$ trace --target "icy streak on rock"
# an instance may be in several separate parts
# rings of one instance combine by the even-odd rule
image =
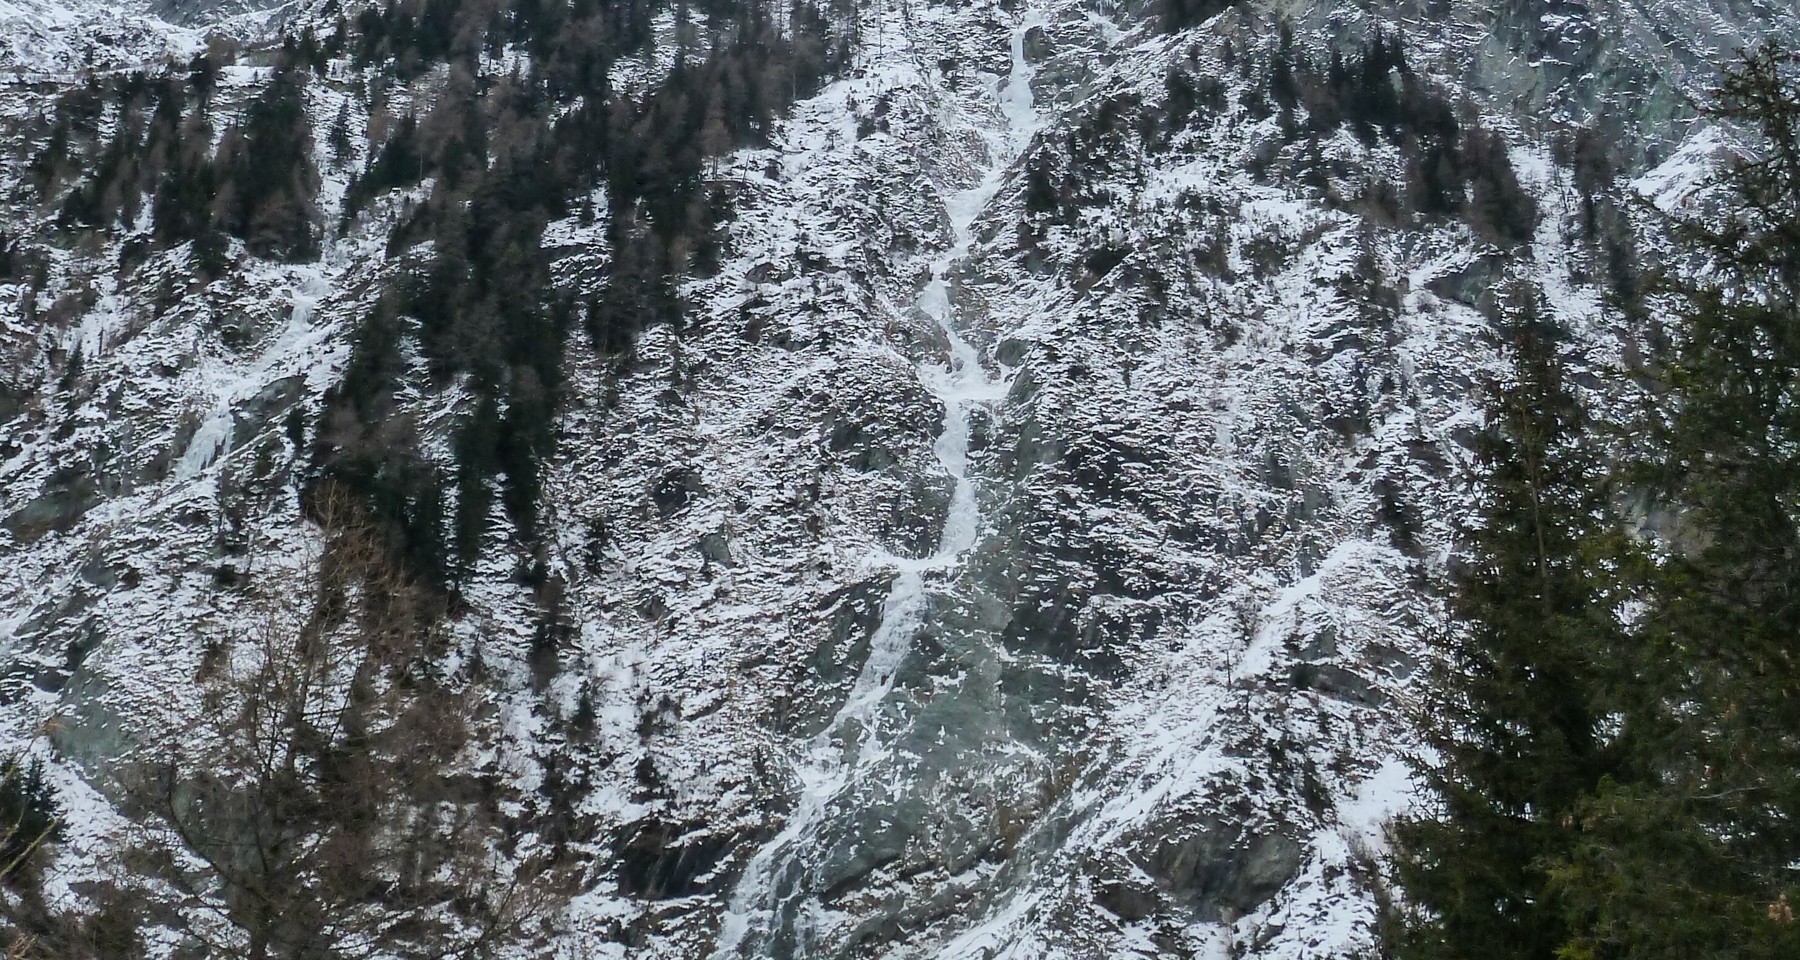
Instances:
[[[314,353],[322,346],[324,331],[313,324],[319,305],[332,291],[327,264],[299,267],[291,293],[292,304],[287,325],[272,345],[243,373],[218,381],[218,399],[187,443],[175,470],[177,478],[184,481],[195,479],[221,459],[233,446],[236,427],[233,416],[234,404],[247,400],[280,376],[280,370],[291,368],[295,357]]]
[[[1004,135],[991,155],[992,162],[980,184],[949,197],[946,204],[956,244],[932,265],[932,279],[918,297],[918,307],[937,322],[949,346],[948,366],[921,368],[923,384],[945,405],[945,422],[933,450],[955,484],[938,550],[923,562],[927,570],[945,568],[974,544],[979,528],[978,510],[967,474],[972,405],[997,402],[1005,396],[1009,383],[984,369],[979,354],[958,332],[946,277],[951,267],[969,254],[974,220],[997,192],[1008,163],[1027,145],[1037,123],[1030,88],[1032,69],[1023,56],[1023,35],[1040,21],[1030,15],[1014,30],[1011,40],[1012,63],[1009,78],[997,93],[1005,123]]]
[[[968,471],[973,407],[998,403],[1007,393],[1008,381],[984,368],[979,352],[959,332],[946,276],[969,253],[976,218],[998,191],[1009,166],[1027,144],[1038,125],[1030,87],[1033,71],[1023,55],[1024,34],[1043,19],[1031,12],[1011,32],[1011,72],[995,91],[1004,125],[990,141],[985,173],[976,185],[945,198],[954,245],[932,263],[931,277],[914,305],[937,323],[948,345],[947,363],[920,363],[920,380],[945,408],[944,421],[934,445],[934,455],[955,484],[936,550],[926,558],[885,557],[896,573],[862,667],[841,709],[813,740],[794,769],[802,791],[787,825],[752,857],[731,896],[713,955],[717,960],[754,954],[760,941],[775,939],[784,918],[790,918],[797,957],[810,954],[818,937],[814,917],[823,909],[805,899],[803,856],[822,826],[829,804],[867,775],[888,753],[870,719],[889,693],[929,607],[928,575],[952,572],[980,536],[980,509]]]

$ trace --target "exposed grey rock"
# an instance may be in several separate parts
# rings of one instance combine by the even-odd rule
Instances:
[[[87,512],[103,501],[101,485],[90,469],[78,466],[61,470],[52,476],[42,492],[0,522],[18,541],[28,544],[49,533],[67,531],[73,528]]]

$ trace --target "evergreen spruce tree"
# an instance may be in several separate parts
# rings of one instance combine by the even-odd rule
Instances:
[[[267,88],[247,108],[242,122],[223,137],[215,162],[222,185],[214,204],[216,219],[227,232],[243,240],[254,255],[293,261],[315,260],[320,250],[316,196],[321,181],[312,159],[314,143],[303,90],[304,76],[291,60],[284,60],[276,69]]]
[[[1673,319],[1654,373],[1664,389],[1627,434],[1645,453],[1619,476],[1650,504],[1656,535],[1642,564],[1595,520],[1608,512],[1581,457],[1581,429],[1571,401],[1522,339],[1518,383],[1500,396],[1483,455],[1493,496],[1474,539],[1472,572],[1459,577],[1456,606],[1469,626],[1443,681],[1446,713],[1435,738],[1443,766],[1426,774],[1441,801],[1438,811],[1397,825],[1395,866],[1407,900],[1390,944],[1400,957],[1698,960],[1800,957],[1793,905],[1800,894],[1800,433],[1800,60],[1771,46],[1746,57],[1725,79],[1716,113],[1761,137],[1759,148],[1721,174],[1723,208],[1667,225],[1696,271],[1665,275],[1654,288]],[[1611,622],[1627,596],[1638,602],[1628,628]]]
[[[1654,777],[1635,785],[1609,785],[1583,807],[1583,844],[1556,872],[1558,888],[1579,927],[1561,954],[1570,958],[1789,958],[1800,956],[1800,932],[1791,905],[1800,899],[1800,581],[1800,59],[1771,47],[1748,56],[1728,74],[1715,112],[1761,135],[1759,148],[1719,176],[1728,209],[1670,225],[1678,238],[1711,267],[1698,278],[1666,277],[1658,285],[1677,315],[1658,374],[1668,389],[1640,432],[1653,441],[1635,479],[1669,521],[1642,626],[1628,723],[1653,734],[1639,746]]]
[[[19,753],[0,760],[0,882],[8,881],[29,868],[41,846],[61,839],[63,835],[61,814],[52,789],[46,781],[41,761],[34,758],[27,764]]]
[[[1567,385],[1557,350],[1557,332],[1527,307],[1510,329],[1515,363],[1510,382],[1494,390],[1478,451],[1487,487],[1486,501],[1467,535],[1466,564],[1455,573],[1453,607],[1459,622],[1431,704],[1431,740],[1440,762],[1425,771],[1436,809],[1394,826],[1395,868],[1407,901],[1389,946],[1402,959],[1552,958],[1565,937],[1545,868],[1576,842],[1573,813],[1603,777],[1620,772],[1621,755],[1603,727],[1608,670],[1602,654],[1617,643],[1617,580],[1593,559],[1615,550],[1617,537],[1604,521],[1602,470],[1589,450],[1587,414]]]

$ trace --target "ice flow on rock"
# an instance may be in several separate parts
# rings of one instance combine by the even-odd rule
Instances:
[[[1031,90],[1032,69],[1023,55],[1024,35],[1040,18],[1029,12],[1011,32],[1011,72],[996,85],[998,128],[983,131],[989,148],[978,182],[944,199],[954,242],[931,266],[930,279],[917,297],[916,307],[935,321],[949,348],[945,362],[924,361],[919,364],[919,379],[944,406],[944,418],[933,449],[939,463],[954,485],[936,550],[924,558],[886,557],[895,572],[865,659],[842,707],[792,764],[801,793],[784,828],[752,856],[730,898],[714,957],[718,960],[750,955],[804,956],[818,934],[817,891],[808,889],[804,856],[834,802],[871,777],[887,754],[876,713],[889,692],[928,610],[931,580],[949,575],[981,534],[980,506],[969,471],[970,415],[975,406],[998,404],[1008,388],[1004,378],[985,367],[979,351],[962,335],[951,295],[949,274],[969,252],[975,220],[1000,187],[1006,169],[1029,141],[1036,122]]]

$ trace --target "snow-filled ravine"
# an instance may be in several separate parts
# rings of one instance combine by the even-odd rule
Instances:
[[[877,713],[926,618],[932,582],[954,572],[982,532],[983,522],[969,467],[972,406],[991,407],[1004,399],[1009,383],[987,369],[979,352],[962,336],[946,278],[951,268],[968,255],[974,222],[1037,127],[1031,92],[1032,67],[1023,59],[1023,35],[1040,21],[1030,15],[1012,31],[1010,71],[994,82],[1005,125],[992,139],[977,183],[951,194],[944,202],[955,244],[930,265],[930,279],[916,300],[916,309],[935,320],[949,348],[943,361],[921,360],[918,376],[946,411],[932,451],[953,484],[936,549],[925,557],[883,556],[895,573],[856,679],[839,710],[793,762],[802,793],[784,828],[751,857],[731,894],[714,956],[808,956],[819,949],[820,926],[831,918],[808,885],[806,857],[816,842],[819,824],[835,803],[857,802],[856,787],[879,783],[889,751]]]

